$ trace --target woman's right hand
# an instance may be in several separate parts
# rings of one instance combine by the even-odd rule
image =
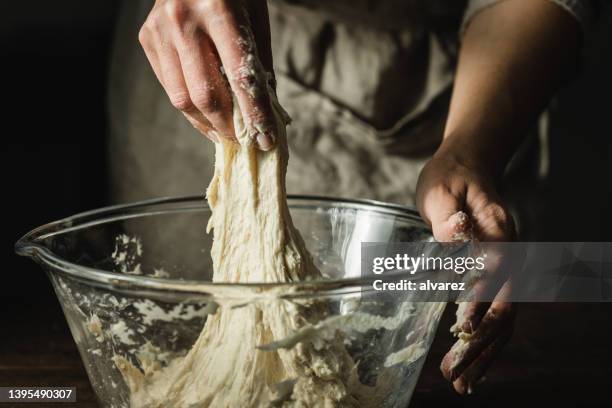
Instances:
[[[274,144],[274,121],[267,86],[272,80],[272,63],[268,14],[265,0],[157,0],[139,33],[139,40],[156,75],[169,97],[172,104],[184,114],[194,127],[215,142],[220,137],[235,140],[233,121],[233,94],[244,119],[249,135],[261,150],[269,150]]]

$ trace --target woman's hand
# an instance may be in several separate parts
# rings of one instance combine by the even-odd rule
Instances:
[[[471,233],[480,241],[511,241],[515,239],[514,225],[511,217],[496,191],[494,180],[502,175],[508,162],[520,144],[525,134],[557,89],[576,69],[581,41],[580,27],[569,13],[554,2],[542,0],[513,0],[499,2],[480,11],[467,26],[462,41],[451,103],[442,145],[421,173],[417,189],[417,200],[422,215],[432,226],[435,238],[440,241],[451,241]],[[442,361],[441,371],[460,393],[469,392],[510,337],[515,314],[515,305],[507,302],[510,284],[506,281],[492,303],[460,303],[456,328],[460,338]]]
[[[262,150],[270,150],[275,140],[272,111],[267,89],[268,81],[272,82],[272,63],[268,14],[265,0],[157,0],[139,34],[139,39],[155,73],[169,97],[172,104],[184,114],[193,126],[213,141],[220,137],[235,139],[233,123],[233,94],[244,119],[250,136]]]
[[[487,175],[488,173],[451,152],[445,152],[444,145],[421,172],[417,188],[417,202],[422,216],[432,227],[435,239],[442,242],[462,240],[468,237],[472,237],[480,241],[515,241],[515,231],[512,218],[496,192],[494,183]],[[443,359],[441,369],[446,379],[452,382],[456,391],[462,394],[469,392],[480,378],[511,336],[515,314],[515,304],[503,301],[507,294],[508,286],[503,286],[493,303],[476,302],[460,304],[457,313],[457,323],[452,330],[460,337]]]

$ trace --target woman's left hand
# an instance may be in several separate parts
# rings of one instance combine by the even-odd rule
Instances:
[[[431,225],[435,239],[441,242],[447,242],[461,240],[472,236],[482,242],[499,242],[515,240],[515,230],[512,218],[496,191],[493,178],[488,176],[488,172],[450,152],[441,149],[423,169],[420,175],[417,187],[417,203],[422,217]],[[444,357],[441,366],[442,373],[446,379],[452,382],[456,391],[461,394],[469,393],[501,350],[510,337],[513,329],[516,310],[515,304],[504,301],[509,285],[504,285],[493,302],[476,302],[459,304],[455,331],[463,334]]]

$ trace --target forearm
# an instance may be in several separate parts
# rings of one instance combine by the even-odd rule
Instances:
[[[452,99],[443,142],[437,154],[452,154],[458,161],[495,175],[500,175],[529,127],[545,107],[556,90],[576,69],[581,39],[580,27],[570,15],[548,0],[505,0],[477,14],[466,29],[462,42]]]

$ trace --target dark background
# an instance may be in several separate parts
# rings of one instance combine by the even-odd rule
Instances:
[[[2,163],[4,207],[2,258],[3,271],[0,286],[0,385],[77,385],[79,401],[93,403],[93,396],[58,303],[42,270],[30,260],[16,256],[13,251],[14,242],[31,228],[75,213],[109,204],[105,137],[107,129],[106,86],[114,20],[119,4],[117,0],[35,0],[26,2],[0,1],[0,84],[2,100]],[[612,240],[611,184],[612,136],[609,128],[612,62],[611,29],[609,24],[599,29],[597,36],[608,40],[594,42],[595,51],[585,65],[582,75],[561,92],[561,97],[581,103],[555,107],[560,114],[549,125],[559,128],[563,137],[553,141],[552,181],[549,187],[549,209],[539,222],[548,227],[546,240],[591,241]],[[442,390],[427,385],[428,376],[434,384],[438,375],[436,366],[444,347],[433,351],[414,403],[426,405],[444,403],[487,406],[486,394],[475,400],[457,400],[447,387]],[[590,384],[605,392],[605,386],[599,384],[602,367],[592,367],[594,378],[589,377]],[[527,381],[518,388],[537,396],[542,386]],[[578,404],[580,389],[565,400],[569,407]],[[571,385],[562,381],[554,388],[556,393],[568,392]],[[591,390],[587,402],[597,405],[603,400]],[[601,326],[611,323],[609,319],[595,322]],[[609,338],[609,330],[601,333],[604,339]]]
[[[5,268],[4,274],[13,285],[3,284],[0,291],[3,298],[28,296],[34,298],[50,295],[49,286],[42,278],[40,270],[31,261],[13,256],[13,245],[16,239],[33,227],[75,213],[107,204],[106,121],[106,85],[114,18],[118,2],[106,0],[64,0],[57,2],[36,0],[27,2],[3,1],[0,5],[0,56],[2,111],[3,174],[5,218],[3,232],[2,258]]]
[[[112,0],[0,1],[0,90],[2,109],[2,158],[4,224],[2,230],[2,279],[0,285],[0,385],[76,385],[78,401],[93,401],[93,396],[58,303],[49,282],[40,268],[30,260],[16,256],[13,251],[14,242],[32,227],[85,210],[108,204],[107,167],[105,150],[106,118],[106,83],[113,24],[119,2]]]

